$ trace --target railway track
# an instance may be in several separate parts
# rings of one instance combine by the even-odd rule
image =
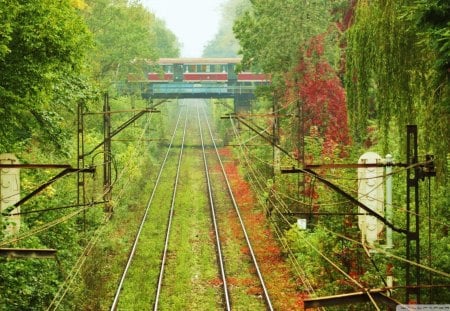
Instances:
[[[122,274],[118,285],[115,293],[113,302],[111,306],[111,310],[117,310],[120,296],[126,278],[130,269],[133,260],[136,253],[137,247],[143,231],[144,226],[146,222],[157,190],[160,184],[161,178],[167,163],[172,148],[179,124],[181,117],[182,112],[180,110],[178,117],[167,151],[163,160],[160,167],[153,189],[146,206],[144,214],[141,221],[130,251],[126,265]],[[187,114],[185,119],[187,121]]]
[[[180,111],[167,152],[161,166],[143,216],[115,294],[110,310],[134,310],[138,301],[141,305],[154,310],[191,309],[247,309],[244,300],[238,298],[235,290],[236,284],[231,287],[227,279],[236,279],[241,271],[227,274],[227,266],[240,266],[253,271],[262,290],[261,297],[254,295],[248,298],[255,310],[273,310],[269,295],[246,229],[223,166],[204,107],[183,105],[184,123]],[[221,230],[225,214],[232,210],[237,215],[245,242],[239,241],[250,251],[246,259],[241,256],[230,256],[224,252],[223,239],[230,240],[225,230]],[[223,190],[220,196],[215,189],[222,188],[225,185],[229,202],[224,202]],[[152,217],[151,213],[158,210],[166,217],[160,218]],[[211,165],[221,168],[221,175],[212,173]],[[171,150],[178,146],[179,151],[176,162]],[[134,260],[147,262],[139,267],[133,268]],[[212,279],[219,279],[219,286],[210,284]],[[153,208],[154,200],[158,194],[161,198]],[[144,255],[146,249],[154,250]],[[165,190],[165,194],[159,195],[160,190]],[[169,205],[168,198],[169,192],[171,199]],[[217,210],[226,208],[226,212]],[[177,146],[174,141],[181,141]],[[163,181],[165,186],[158,186]],[[250,262],[253,267],[247,267]],[[244,261],[232,263],[237,260]],[[179,223],[183,221],[190,223]]]
[[[262,289],[262,296],[266,306],[267,310],[273,310],[273,308],[269,293],[268,291],[260,268],[254,251],[244,222],[240,212],[239,207],[234,196],[230,183],[225,170],[224,165],[219,153],[218,148],[216,144],[211,126],[203,106],[202,107],[202,113],[204,117],[211,142],[212,143],[217,162],[219,163],[222,174],[226,184],[226,189],[230,197],[232,205],[234,209],[239,220],[243,235],[244,235],[246,244],[248,248],[252,263],[254,267],[260,284]],[[203,148],[203,153],[205,157],[205,166],[206,164],[206,158],[205,151]],[[200,125],[200,112],[198,112],[199,123]],[[208,171],[207,166],[206,167],[205,171]],[[215,218],[214,222],[218,221]],[[203,145],[203,138],[202,140],[202,147]],[[208,185],[210,182],[208,180]]]
[[[220,238],[219,228],[217,218],[216,210],[214,202],[212,183],[209,172],[205,148],[205,144],[202,127],[200,113],[198,105],[196,106],[197,114],[202,150],[202,155],[207,185],[207,189],[210,208],[211,214],[211,218],[214,230],[214,235],[216,251],[217,260],[219,269],[220,278],[222,282],[223,294],[223,304],[226,310],[231,310],[231,301],[229,292],[227,279],[225,269],[224,256],[222,250],[222,244]]]

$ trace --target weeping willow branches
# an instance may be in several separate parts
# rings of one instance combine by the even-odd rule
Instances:
[[[448,122],[449,118],[449,88],[436,65],[440,54],[434,49],[432,39],[414,18],[412,13],[413,8],[409,5],[410,1],[386,0],[367,1],[361,0],[357,5],[354,23],[348,33],[347,69],[346,78],[349,111],[353,137],[357,141],[362,142],[367,134],[368,120],[377,120],[380,138],[386,152],[396,150],[395,142],[402,141],[405,124],[418,124],[421,129],[421,141],[428,142],[423,147],[426,152],[434,153],[440,159],[445,159],[448,152],[449,138]],[[445,166],[441,161],[441,168]],[[402,142],[399,146],[405,146]]]

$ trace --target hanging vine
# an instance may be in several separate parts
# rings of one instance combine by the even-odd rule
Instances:
[[[385,152],[405,152],[397,149],[397,141],[402,142],[398,145],[403,147],[404,129],[407,124],[418,124],[421,129],[421,141],[427,141],[426,151],[436,154],[439,159],[445,159],[449,144],[448,123],[448,87],[437,83],[436,77],[441,77],[435,64],[438,55],[427,38],[409,16],[411,8],[407,6],[410,1],[379,0],[375,1],[361,0],[357,5],[354,23],[348,33],[347,65],[346,80],[350,123],[353,137],[357,142],[363,142],[368,132],[369,119],[376,120],[379,130],[379,138]]]

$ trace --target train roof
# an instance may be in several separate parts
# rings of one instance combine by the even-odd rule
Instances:
[[[205,64],[203,65],[212,64],[236,64],[240,63],[242,59],[240,58],[160,58],[157,63],[161,65],[183,64]]]

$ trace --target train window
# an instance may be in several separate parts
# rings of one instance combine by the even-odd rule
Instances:
[[[163,68],[165,73],[169,73],[169,74],[173,72],[172,67],[172,65],[164,65]]]
[[[189,66],[187,65],[182,66],[184,67],[184,71],[185,73],[189,73]]]

